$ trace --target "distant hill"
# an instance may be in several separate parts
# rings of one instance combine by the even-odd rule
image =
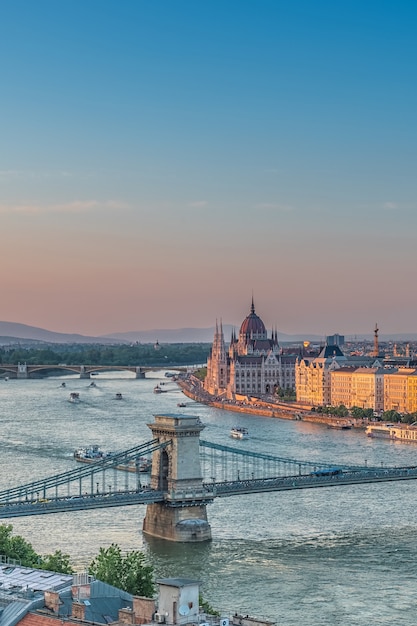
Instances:
[[[108,339],[104,337],[91,337],[78,334],[70,334],[54,332],[24,324],[0,321],[0,343],[3,345],[13,343],[18,343],[23,340],[27,342],[58,343],[111,343],[115,343],[115,340]],[[124,340],[119,340],[119,343],[124,343]]]
[[[157,341],[161,343],[211,343],[214,337],[215,327],[204,328],[155,329],[108,334],[100,336],[87,336],[76,334],[59,333],[40,328],[18,323],[0,321],[0,345],[15,344],[23,341],[28,342],[51,343],[86,344],[143,343],[153,343]],[[325,337],[308,333],[293,335],[278,332],[278,341],[283,344],[308,340],[314,343],[323,343]],[[391,335],[380,335],[380,341],[417,341],[417,333],[399,333]],[[352,341],[373,340],[373,333],[368,334],[346,335],[346,341]],[[230,339],[234,327],[236,332],[236,326],[222,324],[226,344]]]
[[[149,343],[157,341],[160,343],[212,343],[215,331],[214,327],[209,328],[191,328],[169,329],[155,329],[143,331],[133,331],[122,333],[117,333],[104,336],[110,338],[132,342]],[[308,340],[316,342],[322,342],[324,337],[316,335],[289,335],[278,332],[278,340],[283,343]],[[233,328],[237,329],[231,325],[227,325],[223,324],[223,331],[226,344],[230,341]]]

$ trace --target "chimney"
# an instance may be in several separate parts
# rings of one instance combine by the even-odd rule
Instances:
[[[136,624],[147,624],[152,621],[152,618],[156,610],[156,601],[153,599],[140,596],[133,596],[133,610]]]
[[[118,616],[118,620],[120,623],[127,624],[134,624],[135,622],[135,615],[132,609],[128,607],[120,609],[119,608]]]
[[[59,593],[55,591],[50,591],[50,590],[44,592],[44,600],[46,608],[53,611],[54,613],[58,614],[60,602]]]
[[[80,602],[73,602],[72,605],[72,612],[71,617],[78,620],[84,621],[85,619],[85,604]]]

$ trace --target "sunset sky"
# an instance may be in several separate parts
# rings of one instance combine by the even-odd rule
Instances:
[[[1,6],[0,169],[1,296],[0,320],[22,323],[55,331],[91,335],[149,329],[212,326],[217,318],[237,326],[248,313],[253,292],[257,311],[269,329],[273,326],[283,333],[371,333],[377,321],[381,334],[417,331],[417,79],[417,4],[406,0],[316,0],[5,0]]]

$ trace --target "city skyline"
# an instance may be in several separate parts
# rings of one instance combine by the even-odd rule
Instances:
[[[1,284],[2,292],[0,319],[60,332],[97,335],[162,328],[212,327],[217,319],[238,326],[250,309],[251,296],[266,326],[287,334],[371,334],[377,321],[381,334],[414,333],[417,294],[413,287],[417,228],[415,95],[416,7],[410,3],[351,2],[347,4],[272,1],[152,2],[97,0],[56,3],[51,0],[18,0],[3,7],[0,46],[5,61],[2,74],[0,172]]]

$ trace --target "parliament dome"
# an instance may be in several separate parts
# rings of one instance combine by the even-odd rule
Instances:
[[[245,336],[249,338],[253,336],[257,338],[266,337],[267,333],[265,326],[263,322],[259,316],[255,313],[255,309],[253,300],[252,299],[251,309],[250,313],[241,324],[239,335],[241,336]]]

